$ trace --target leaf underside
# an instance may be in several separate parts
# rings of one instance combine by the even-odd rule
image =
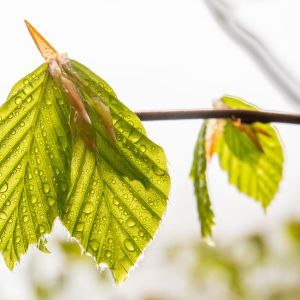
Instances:
[[[36,244],[44,234],[50,232],[54,221],[63,205],[63,200],[68,193],[70,150],[70,133],[67,127],[69,111],[61,92],[55,87],[52,79],[48,76],[47,65],[44,64],[16,84],[13,88],[6,102],[0,109],[0,249],[9,268],[13,268],[14,264],[27,249],[30,244]]]
[[[85,250],[93,256],[98,264],[105,263],[112,271],[117,282],[123,281],[127,274],[155,233],[166,207],[170,183],[166,167],[166,160],[163,150],[147,138],[143,127],[139,119],[117,99],[113,91],[106,83],[84,66],[72,60],[73,69],[88,84],[80,89],[85,98],[96,96],[110,107],[117,139],[117,145],[113,144],[106,132],[104,125],[100,122],[97,114],[92,107],[88,107],[88,112],[95,127],[97,152],[90,152],[79,135],[74,138],[72,146],[73,150],[71,169],[71,187],[66,209],[62,217],[63,222],[70,232],[80,243]]]
[[[197,205],[198,213],[201,225],[201,234],[204,239],[209,239],[212,234],[212,229],[214,225],[214,214],[211,205],[210,197],[209,196],[207,183],[206,172],[207,163],[206,158],[206,142],[207,120],[202,125],[201,129],[199,133],[194,152],[194,158],[190,175],[194,183],[194,190],[197,201]]]
[[[279,184],[282,178],[283,160],[283,152],[278,133],[270,124],[255,123],[247,126],[254,134],[263,151],[260,150],[245,132],[234,126],[232,121],[228,120],[225,125],[223,134],[221,136],[217,147],[221,168],[228,173],[229,182],[234,185],[242,192],[257,200],[265,209],[269,205],[278,190]],[[227,106],[231,108],[250,109],[256,109],[256,107],[249,104],[240,99],[226,96],[220,100]]]
[[[113,272],[116,282],[122,282],[148,243],[154,236],[166,207],[170,184],[164,152],[160,147],[147,138],[145,130],[137,116],[121,103],[107,83],[78,62],[72,60],[72,66],[84,83],[77,85],[92,123],[95,136],[96,151],[90,150],[82,136],[70,124],[73,114],[67,99],[48,74],[46,63],[17,83],[12,90],[6,102],[0,109],[0,249],[8,266],[12,268],[31,244],[40,244],[39,249],[47,252],[43,235],[50,232],[55,217],[60,217],[63,223],[85,251],[92,255],[98,264],[106,264]],[[110,108],[117,140],[112,140],[107,131],[106,125],[94,108],[88,104],[95,96]]]

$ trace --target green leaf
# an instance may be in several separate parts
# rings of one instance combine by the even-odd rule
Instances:
[[[69,180],[70,143],[68,125],[68,108],[61,93],[55,86],[47,71],[47,64],[43,64],[33,72],[21,80],[14,86],[5,103],[0,109],[0,249],[9,268],[12,269],[14,265],[26,251],[29,245],[38,243],[41,250],[46,251],[45,241],[40,238],[45,234],[50,232],[54,221],[63,206],[63,202],[66,197]]]
[[[211,204],[207,186],[206,171],[207,164],[206,157],[206,134],[208,121],[205,121],[202,126],[200,131],[198,137],[194,152],[194,158],[190,175],[194,183],[194,189],[195,195],[197,199],[197,205],[199,217],[201,225],[201,233],[203,238],[209,240],[212,234],[212,228],[214,225],[214,214],[211,207]]]
[[[268,207],[278,190],[280,182],[282,178],[283,160],[284,162],[282,147],[279,136],[276,130],[269,124],[256,123],[235,125],[233,121],[227,120],[223,133],[219,140],[217,151],[222,169],[227,171],[229,182],[237,187],[239,191],[248,195],[260,202],[264,208]],[[230,108],[251,109],[257,109],[256,107],[245,102],[243,100],[227,96],[221,99],[222,103]]]
[[[132,267],[156,232],[166,208],[170,184],[170,180],[167,172],[166,159],[163,150],[147,138],[145,131],[138,117],[119,101],[110,87],[100,78],[78,62],[72,60],[72,66],[83,84],[79,86],[80,91],[87,103],[93,103],[95,97],[99,98],[110,110],[116,134],[116,140],[112,139],[103,120],[95,108],[91,105],[86,105],[86,109],[91,119],[95,132],[96,151],[89,150],[82,136],[73,131],[72,146],[73,150],[71,166],[71,186],[66,208],[62,216],[63,222],[73,236],[78,240],[85,251],[92,255],[98,264],[106,264],[113,272],[115,278],[118,283],[123,281]]]

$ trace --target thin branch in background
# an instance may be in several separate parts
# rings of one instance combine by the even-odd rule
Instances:
[[[300,105],[300,82],[294,77],[291,74],[278,60],[261,40],[237,21],[234,15],[232,8],[222,0],[204,0],[207,6],[224,31],[243,47],[255,60],[258,64],[273,81],[289,98],[291,100],[299,107]]]
[[[245,123],[252,123],[256,122],[267,123],[275,122],[279,123],[300,124],[300,114],[294,114],[271,112],[251,110],[231,109],[193,109],[189,110],[185,109],[186,110],[181,110],[147,111],[136,112],[136,113],[142,121],[170,120],[198,119],[216,119],[214,118],[232,119],[234,120],[239,119]]]

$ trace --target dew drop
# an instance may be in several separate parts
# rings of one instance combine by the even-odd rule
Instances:
[[[55,203],[55,199],[52,197],[47,197],[47,200],[50,206],[53,206]]]
[[[16,238],[16,243],[19,243],[21,239],[18,235]]]
[[[144,145],[142,145],[139,147],[142,152],[145,152],[147,149],[148,148]]]
[[[136,223],[133,219],[129,218],[128,220],[127,218],[126,225],[129,227],[133,227],[137,224]]]
[[[161,176],[165,175],[165,171],[161,169],[157,166],[154,164],[153,163],[152,169],[155,174],[159,176]]]
[[[43,191],[45,194],[49,193],[50,189],[50,185],[47,183],[43,183],[42,186]]]
[[[65,182],[61,182],[61,188],[64,193],[67,189],[67,184]]]
[[[40,233],[43,234],[46,230],[44,226],[43,225],[39,225],[39,227],[38,228]]]
[[[130,141],[133,143],[137,143],[142,137],[142,135],[140,131],[133,129],[129,137]]]
[[[143,237],[145,235],[143,231],[139,231],[138,235],[141,237]]]
[[[37,202],[38,198],[36,195],[32,195],[30,199],[32,204],[35,204]]]
[[[26,100],[28,103],[32,101],[32,97],[33,96],[29,95]]]
[[[26,223],[29,221],[29,217],[28,216],[24,216],[23,218],[23,222]]]
[[[22,100],[23,99],[19,96],[15,98],[15,102],[17,106],[18,105],[21,104]]]
[[[135,249],[131,241],[127,239],[126,241],[125,239],[124,245],[127,250],[131,252],[133,252]]]
[[[85,205],[83,209],[83,212],[87,214],[89,214],[93,212],[95,208],[94,209],[94,204],[92,202],[88,201]]]
[[[75,231],[77,231],[82,232],[84,228],[85,223],[83,222],[79,222],[76,226]]]
[[[7,219],[7,214],[4,212],[0,212],[0,219],[3,220]]]
[[[92,240],[90,243],[90,245],[92,249],[92,250],[97,251],[99,247],[99,242],[96,240]]]
[[[118,204],[119,206],[119,201],[116,199],[114,199],[113,202],[113,204],[117,206]]]
[[[0,191],[0,193],[2,193],[6,192],[8,188],[8,184],[6,183],[4,183],[1,188]]]
[[[24,127],[25,126],[25,122],[23,121],[21,121],[20,124],[21,127]]]
[[[110,258],[112,254],[112,252],[110,250],[106,250],[105,255],[107,258]]]
[[[52,103],[51,99],[47,97],[46,96],[45,102],[47,105],[51,105]]]
[[[109,244],[112,244],[113,240],[114,239],[109,238],[108,241]]]

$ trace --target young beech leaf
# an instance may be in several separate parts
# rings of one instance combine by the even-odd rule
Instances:
[[[16,84],[5,103],[0,110],[0,249],[8,266],[13,269],[14,264],[27,249],[30,244],[36,244],[41,251],[48,252],[44,235],[50,232],[54,219],[58,216],[74,238],[79,242],[83,249],[93,257],[98,264],[106,264],[112,271],[117,282],[122,282],[155,233],[166,208],[170,184],[165,155],[160,147],[147,138],[145,130],[137,116],[118,100],[116,95],[106,82],[78,62],[69,60],[67,56],[58,53],[30,24],[25,22],[40,52],[47,62]]]
[[[78,62],[72,61],[72,68],[86,84],[77,86],[87,103],[98,97],[110,110],[116,135],[116,140],[112,139],[96,108],[87,104],[86,108],[95,130],[96,151],[90,151],[81,136],[73,132],[72,145],[73,150],[71,168],[71,187],[65,211],[62,215],[63,222],[70,232],[80,243],[85,251],[92,255],[98,264],[105,263],[112,271],[117,282],[122,282],[127,274],[155,233],[166,207],[170,183],[166,167],[166,160],[163,150],[147,138],[145,131],[138,117],[120,102],[110,87],[99,77]]]
[[[211,204],[207,186],[206,171],[207,164],[206,157],[206,135],[208,122],[206,120],[202,125],[201,129],[199,133],[194,152],[194,158],[190,175],[194,183],[194,187],[195,195],[197,199],[197,205],[199,217],[201,225],[201,233],[203,238],[209,241],[212,234],[212,228],[214,224],[214,214],[211,207]]]
[[[260,202],[264,208],[268,207],[277,191],[282,177],[283,160],[283,152],[278,133],[270,124],[255,123],[251,124],[242,124],[238,122],[227,120],[222,134],[217,147],[221,168],[228,173],[229,182],[234,185],[242,192],[250,196]],[[232,97],[226,96],[221,99],[222,105],[228,108],[253,109],[258,109],[254,106],[249,104],[242,100]]]
[[[70,149],[70,131],[68,126],[70,110],[61,92],[55,85],[47,70],[47,64],[43,64],[33,72],[18,82],[13,88],[4,104],[0,109],[0,249],[9,268],[13,268],[15,262],[19,261],[21,254],[25,253],[29,245],[40,243],[41,247],[45,242],[40,240],[43,235],[50,232],[54,220],[63,209],[63,201],[66,197],[69,183]],[[43,246],[39,249],[47,249]]]

